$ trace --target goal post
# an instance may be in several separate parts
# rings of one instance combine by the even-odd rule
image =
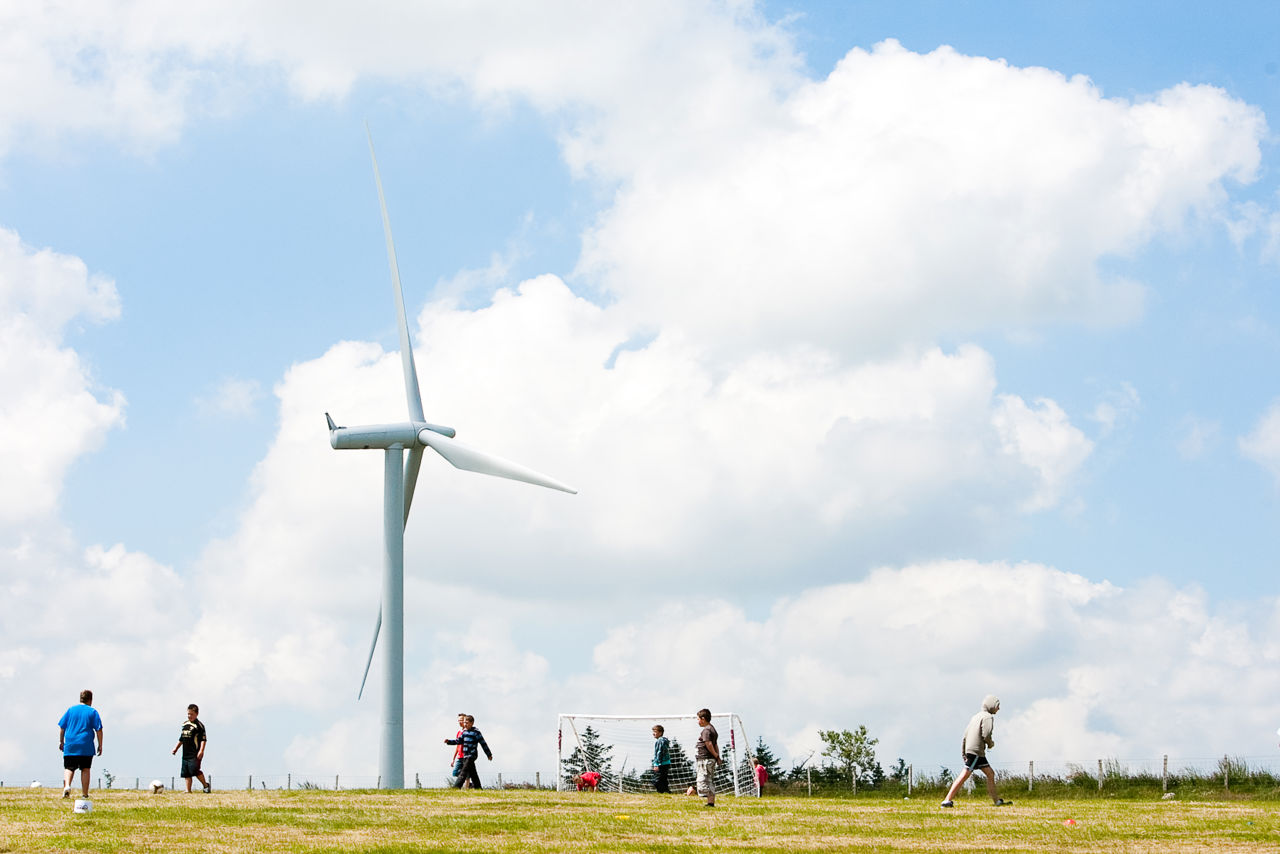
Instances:
[[[585,771],[595,771],[601,775],[598,790],[628,793],[655,792],[655,775],[652,768],[655,740],[651,728],[661,725],[670,744],[669,785],[673,793],[683,793],[696,779],[695,761],[696,746],[701,730],[696,715],[619,715],[563,713],[558,716],[557,757],[557,791],[574,787],[573,777]],[[712,714],[712,725],[716,727],[722,763],[712,778],[717,792],[746,796],[759,795],[748,739],[739,714],[730,712]]]

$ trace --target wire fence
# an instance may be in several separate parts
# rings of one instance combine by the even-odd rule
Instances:
[[[1254,756],[1170,757],[1120,759],[1115,757],[1074,760],[990,762],[999,777],[1069,779],[1085,776],[1095,779],[1123,778],[1204,777],[1226,774],[1229,781],[1231,774],[1268,774],[1280,777],[1280,755],[1270,754]],[[950,765],[941,764],[931,767],[935,772],[944,767],[960,770],[962,764],[958,760]]]
[[[990,761],[999,782],[1017,782],[1033,790],[1036,785],[1050,782],[1095,785],[1100,789],[1123,781],[1159,782],[1166,789],[1172,781],[1189,778],[1218,781],[1225,787],[1265,775],[1280,780],[1280,754],[1250,756],[1231,756],[1116,758]],[[204,772],[215,791],[251,791],[324,789],[334,791],[381,789],[381,779],[378,775],[294,773],[252,774],[221,774]],[[91,784],[93,789],[149,791],[156,780],[169,790],[185,790],[185,780],[170,774],[115,773],[105,766],[92,769]],[[537,770],[516,770],[480,774],[482,786],[488,789],[556,789],[556,774]],[[959,760],[948,762],[908,763],[906,779],[896,781],[896,785],[912,788],[936,786],[941,779],[951,779],[963,770]],[[62,789],[62,776],[58,772],[29,776],[0,769],[0,787],[46,787]],[[406,789],[442,789],[451,784],[446,770],[406,774]],[[789,774],[788,789],[805,788],[805,775]],[[810,790],[823,768],[809,768]],[[79,788],[79,775],[75,775],[73,788]],[[197,780],[193,789],[201,789]],[[859,786],[850,780],[853,790]]]
[[[1132,792],[1156,790],[1167,793],[1184,786],[1201,791],[1218,788],[1280,793],[1280,754],[1250,756],[1174,757],[1119,759],[1114,757],[1083,760],[1038,760],[989,761],[1002,788],[1010,784],[1053,794],[1080,793],[1127,790]],[[904,763],[880,781],[870,783],[866,769],[856,768],[850,773],[824,766],[786,773],[772,788],[794,794],[892,790],[910,794],[915,790],[944,790],[965,770],[958,758],[955,762],[937,762],[920,765]],[[964,786],[974,789],[982,775],[972,775]]]
[[[378,775],[281,773],[273,774],[216,774],[206,769],[205,777],[216,791],[314,790],[319,789],[337,791],[381,789],[381,779]],[[185,779],[170,774],[113,773],[110,769],[95,767],[91,774],[91,788],[97,790],[151,790],[153,782],[159,781],[167,790],[185,790]],[[480,773],[482,787],[494,789],[555,789],[555,777],[538,771]],[[46,774],[40,776],[0,776],[0,787],[63,788],[63,777]],[[431,774],[417,772],[406,775],[405,788],[442,789],[450,785],[447,770]],[[73,790],[79,790],[79,771],[73,779]],[[197,779],[192,786],[194,792],[202,789]]]

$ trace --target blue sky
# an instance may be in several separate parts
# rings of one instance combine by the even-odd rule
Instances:
[[[28,743],[91,681],[121,746],[110,767],[159,775],[185,702],[201,702],[225,773],[373,771],[376,708],[353,700],[377,600],[379,460],[328,449],[324,411],[346,424],[402,418],[392,304],[364,122],[377,145],[429,420],[582,488],[572,499],[429,465],[408,531],[410,703],[427,729],[447,728],[457,705],[482,710],[513,775],[543,769],[555,712],[734,708],[785,755],[805,755],[820,728],[869,726],[889,761],[945,762],[957,728],[985,692],[1001,693],[1008,761],[1265,753],[1273,747],[1280,620],[1274,585],[1280,492],[1280,218],[1274,137],[1280,80],[1275,8],[1261,3],[1151,16],[1142,4],[866,3],[671,3],[631,11],[550,3],[538,11],[371,7],[320,22],[291,2],[226,15],[199,3],[177,20],[137,3],[0,11],[11,44],[0,74],[0,296],[3,457],[0,685],[26,701],[0,735],[1,778],[47,773]],[[1185,736],[1227,715],[1221,745]],[[415,745],[407,770],[447,758]],[[1204,701],[1217,694],[1238,698],[1228,713]]]

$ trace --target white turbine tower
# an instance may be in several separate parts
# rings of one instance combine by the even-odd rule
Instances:
[[[379,768],[381,787],[392,789],[404,789],[403,702],[403,580],[404,532],[425,447],[431,448],[456,468],[521,481],[574,494],[577,490],[556,480],[499,457],[469,447],[455,440],[455,430],[425,422],[392,235],[371,135],[369,144],[383,221],[399,329],[400,349],[410,421],[359,427],[340,427],[326,414],[333,449],[382,449],[384,453],[384,566],[381,605],[359,694],[363,691],[380,633],[385,623],[383,696]]]

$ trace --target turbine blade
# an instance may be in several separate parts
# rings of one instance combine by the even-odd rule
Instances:
[[[366,665],[358,694],[358,700],[362,698],[363,690],[365,686],[371,665],[374,652],[376,648],[382,621],[381,603],[374,629],[372,640]]]
[[[423,456],[423,449],[419,447],[414,447],[408,451],[404,479],[404,516],[406,523],[408,518]]]
[[[576,495],[576,489],[561,482],[503,458],[470,447],[460,442],[424,429],[419,435],[419,441],[433,449],[455,468],[515,480],[562,491]]]
[[[370,131],[366,122],[366,129],[382,216],[397,313],[400,347],[408,408],[411,419],[418,421],[424,420],[421,396],[409,335],[402,288],[389,218]]]

